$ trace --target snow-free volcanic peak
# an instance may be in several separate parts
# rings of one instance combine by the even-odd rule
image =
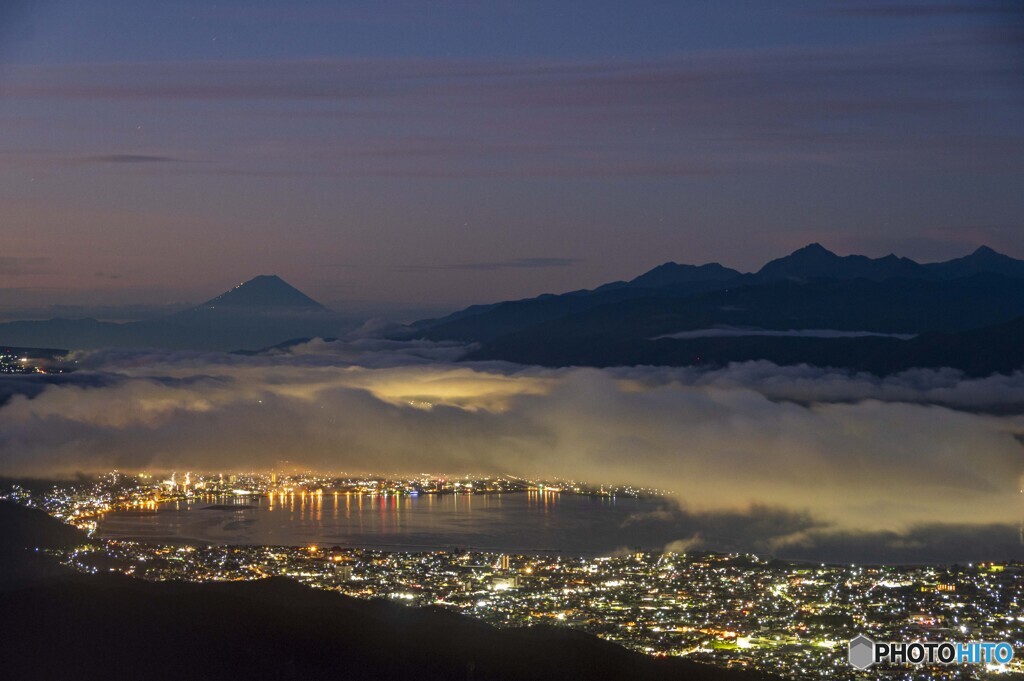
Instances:
[[[234,308],[308,310],[327,310],[324,306],[306,295],[276,275],[259,275],[204,303],[198,307],[205,308],[230,307]]]

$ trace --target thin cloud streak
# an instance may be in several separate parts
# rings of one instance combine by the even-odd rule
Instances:
[[[39,274],[47,271],[47,267],[52,260],[48,257],[32,257],[0,256],[0,276],[11,277]]]
[[[985,38],[972,31],[900,43],[854,47],[714,51],[626,61],[547,60],[342,59],[40,66],[9,66],[0,71],[0,93],[12,100],[103,100],[123,104],[169,101],[184,111],[204,102],[260,103],[249,116],[279,115],[286,128],[316,112],[330,129],[326,136],[311,140],[286,134],[265,153],[250,157],[221,150],[217,166],[196,171],[259,177],[289,176],[504,177],[696,176],[778,167],[779,163],[839,167],[873,164],[962,164],[976,158],[992,169],[1020,168],[1021,136],[1003,115],[1024,105],[1019,89],[1007,87],[1024,69],[979,53],[976,42]],[[977,131],[950,135],[985,109],[993,113]],[[458,132],[450,132],[454,115]]]
[[[581,261],[575,258],[531,257],[529,258],[518,258],[501,261],[470,263],[459,263],[443,265],[411,265],[397,269],[398,271],[451,270],[494,271],[510,269],[537,269],[571,267]]]
[[[81,157],[79,160],[83,162],[90,163],[127,164],[172,163],[177,163],[184,162],[183,159],[176,158],[171,156],[138,154],[112,154],[108,155],[92,156]]]
[[[987,2],[982,0],[970,3],[901,3],[897,2],[886,4],[850,3],[842,7],[829,9],[828,13],[842,16],[880,18],[896,18],[900,19],[913,18],[971,16],[990,16],[1019,15],[1023,12],[1018,4],[1001,0]]]

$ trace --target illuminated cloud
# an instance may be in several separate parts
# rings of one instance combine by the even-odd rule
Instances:
[[[0,414],[0,449],[4,474],[48,474],[113,468],[265,469],[286,460],[296,465],[338,471],[469,473],[504,472],[645,485],[665,489],[679,502],[678,514],[634,519],[636,524],[669,523],[692,545],[737,546],[813,555],[819,546],[833,551],[877,537],[897,555],[912,554],[911,546],[933,549],[941,527],[983,527],[1002,536],[1017,519],[1022,456],[1024,375],[967,380],[949,372],[912,372],[885,380],[754,362],[712,372],[654,368],[549,370],[500,364],[456,364],[426,357],[452,356],[457,347],[365,340],[350,342],[314,342],[272,357],[111,351],[80,356],[81,371],[41,388],[39,380],[17,382]],[[931,540],[900,541],[923,527]]]

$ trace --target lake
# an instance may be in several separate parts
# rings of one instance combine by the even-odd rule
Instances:
[[[658,498],[600,497],[542,492],[525,492],[504,494],[392,496],[344,494],[232,497],[208,497],[157,504],[155,511],[120,511],[106,515],[97,532],[103,539],[131,539],[154,543],[187,543],[342,546],[402,551],[422,551],[457,547],[490,551],[531,553],[550,552],[571,555],[601,555],[625,549],[659,550],[677,537],[669,526],[642,521],[665,508],[667,501]]]

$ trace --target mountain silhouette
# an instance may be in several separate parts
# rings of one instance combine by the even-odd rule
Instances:
[[[719,326],[755,327],[778,331],[821,330],[902,334],[955,333],[997,325],[1024,315],[1024,263],[983,245],[965,257],[925,264],[891,254],[880,258],[836,254],[815,242],[769,262],[754,273],[743,273],[716,263],[693,265],[667,262],[627,281],[615,281],[590,289],[472,306],[438,319],[428,319],[388,332],[390,338],[478,343],[474,357],[545,364],[632,363],[649,360],[649,348],[640,353],[636,348],[661,336]],[[150,347],[174,349],[257,351],[295,338],[340,337],[364,321],[333,312],[277,276],[263,274],[190,309],[149,320],[119,324],[84,318],[0,323],[0,344],[33,347],[95,348],[104,347]],[[795,347],[818,348],[806,361],[826,361],[842,343],[826,338],[796,340],[777,337],[762,344],[746,340],[719,340],[716,348],[745,348],[736,358],[769,346],[786,348],[777,355],[801,361]],[[685,362],[686,354],[658,353],[673,363]],[[845,344],[864,345],[876,341],[846,339]],[[730,362],[728,351],[715,355]],[[914,361],[901,354],[901,362]]]
[[[718,263],[711,263],[698,266],[668,262],[653,269],[629,281],[629,286],[644,288],[655,288],[675,284],[703,281],[722,282],[737,278],[741,273],[735,270],[724,267]]]
[[[196,307],[203,309],[230,308],[242,308],[252,310],[312,310],[325,311],[327,308],[292,286],[276,275],[259,275]]]
[[[300,337],[336,337],[354,329],[363,321],[330,310],[275,275],[260,275],[195,307],[159,317],[136,322],[116,323],[85,319],[54,319],[42,321],[23,321],[0,324],[0,344],[30,347],[60,347],[72,349],[93,349],[103,347],[124,347],[226,351],[255,350]]]
[[[767,281],[793,277],[842,278],[861,278],[877,280],[899,277],[909,277],[924,276],[921,265],[907,258],[901,258],[891,254],[881,258],[874,259],[861,255],[838,256],[817,243],[812,243],[784,257],[769,262],[757,272],[756,278]]]
[[[768,263],[755,273],[744,274],[715,263],[699,266],[665,263],[628,282],[613,282],[595,289],[471,307],[443,318],[415,323],[406,335],[434,340],[454,340],[478,344],[468,358],[553,366],[659,364],[682,365],[765,359],[783,363],[809,363],[886,373],[916,366],[937,366],[938,360],[976,375],[1024,367],[1024,348],[1015,350],[1016,325],[1005,324],[1024,315],[1024,262],[982,246],[968,256],[944,262],[921,264],[892,254],[878,259],[860,255],[839,256],[815,242]],[[984,340],[985,347],[1006,349],[998,358],[970,358],[971,339]],[[918,342],[875,336],[850,337],[855,334],[954,334]],[[724,328],[746,329],[725,339],[719,331]],[[982,334],[960,336],[973,329],[986,329]],[[698,337],[702,329],[717,337]],[[818,332],[812,339],[800,330]],[[666,338],[682,331],[687,337]]]
[[[927,264],[922,266],[932,275],[941,278],[953,278],[964,277],[982,273],[994,273],[1016,278],[1024,278],[1024,262],[999,253],[986,246],[981,246],[970,255],[944,262]]]

